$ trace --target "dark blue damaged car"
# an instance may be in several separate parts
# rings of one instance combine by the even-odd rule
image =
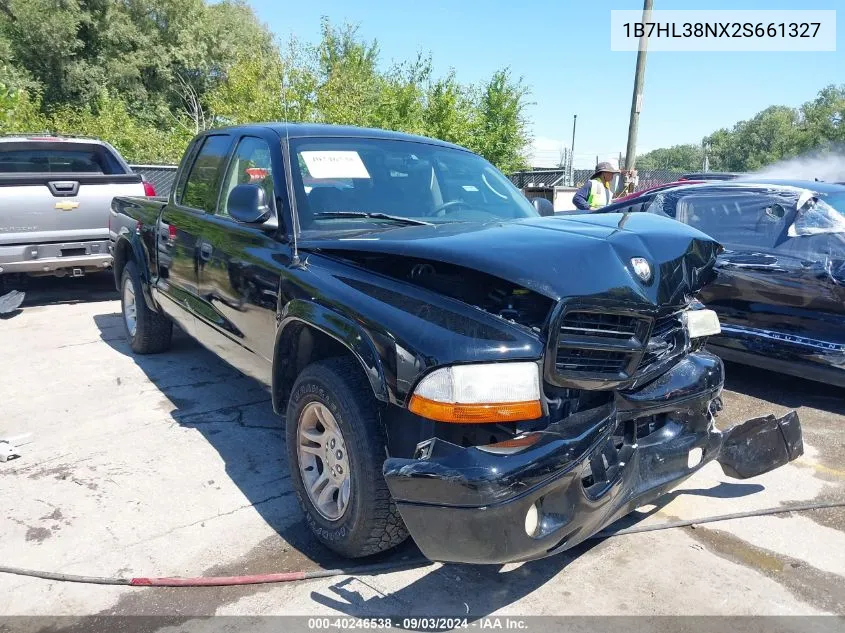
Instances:
[[[610,212],[647,211],[676,219],[708,234],[725,246],[715,265],[716,279],[700,291],[700,299],[719,314],[722,333],[709,339],[708,348],[727,360],[845,387],[845,186],[833,183],[777,180],[739,180],[731,182],[688,185],[638,197],[607,207]]]

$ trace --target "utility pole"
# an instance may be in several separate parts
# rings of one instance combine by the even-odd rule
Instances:
[[[642,99],[647,50],[648,37],[644,34],[640,39],[637,57],[634,86],[630,118],[627,144],[625,169],[629,171],[635,169],[637,135],[639,115],[642,107]],[[653,4],[653,0],[644,0],[642,23],[650,22]]]
[[[706,138],[702,141],[703,151],[703,170],[705,173],[709,171],[709,160],[710,142],[708,138]]]
[[[572,138],[570,152],[569,186],[574,186],[574,151],[575,135],[577,120],[577,113],[573,117],[573,123]]]

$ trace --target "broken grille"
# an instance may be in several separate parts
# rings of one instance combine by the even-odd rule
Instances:
[[[639,362],[638,369],[644,369],[650,365],[673,355],[677,349],[683,332],[683,327],[678,315],[674,314],[656,319],[652,329],[645,352]]]
[[[678,348],[678,333],[683,332],[681,322],[677,314],[666,315],[657,319],[644,315],[620,314],[587,310],[571,310],[564,314],[559,326],[555,360],[555,371],[560,378],[607,379],[623,380],[631,377],[639,369],[643,369],[674,354]]]
[[[602,373],[618,373],[624,371],[628,361],[627,353],[602,350],[595,350],[572,348],[563,348],[558,350],[556,365],[559,371],[584,371]]]

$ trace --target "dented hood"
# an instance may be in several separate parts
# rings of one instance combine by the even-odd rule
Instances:
[[[452,264],[480,271],[509,281],[556,300],[575,296],[584,298],[611,292],[617,301],[655,306],[677,305],[711,279],[713,266],[722,246],[703,233],[676,221],[651,214],[598,214],[532,218],[509,222],[487,223],[453,223],[437,225],[381,228],[351,237],[301,241],[300,248],[342,255],[346,252],[389,254]],[[645,282],[637,276],[631,263],[632,258],[644,258],[652,269],[652,279]]]

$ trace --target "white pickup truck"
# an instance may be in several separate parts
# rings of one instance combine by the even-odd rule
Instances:
[[[133,171],[112,146],[97,139],[41,135],[0,136],[0,289],[8,275],[21,274],[43,276],[79,276],[108,268],[112,260],[108,247],[110,206],[115,196],[155,196],[154,188]]]

